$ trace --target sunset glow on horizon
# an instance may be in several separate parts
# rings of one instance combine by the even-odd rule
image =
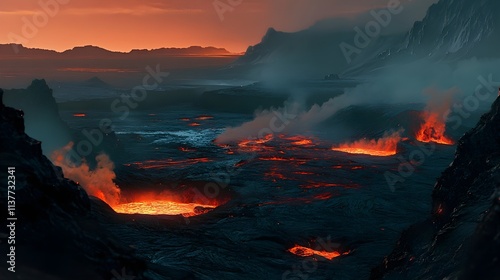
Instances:
[[[294,0],[277,0],[273,1],[259,0],[244,0],[238,1],[218,0],[213,1],[197,0],[190,1],[174,0],[165,1],[147,0],[100,1],[94,0],[83,1],[79,0],[30,0],[24,1],[4,0],[0,9],[0,16],[4,24],[0,25],[1,43],[19,43],[31,48],[40,48],[61,51],[71,49],[76,46],[92,45],[115,51],[127,52],[133,49],[152,49],[166,47],[212,46],[226,49],[234,53],[242,53],[251,45],[257,44],[270,26],[288,32],[296,31],[309,27],[319,20],[326,18],[339,17],[351,18],[370,9],[382,7],[387,4],[387,0],[361,1],[354,3],[337,0],[316,0],[312,1]]]

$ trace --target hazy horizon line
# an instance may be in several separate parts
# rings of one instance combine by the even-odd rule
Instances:
[[[62,50],[58,50],[49,48],[39,47],[29,47],[19,43],[11,43],[13,42],[5,43],[0,42],[0,46],[3,45],[16,45],[28,49],[35,50],[39,50],[52,51],[58,53],[62,53],[73,50],[77,48],[93,47],[105,50],[114,53],[119,53],[128,54],[134,51],[151,51],[165,49],[175,49],[182,50],[191,48],[214,49],[223,50],[229,53],[227,55],[242,55],[246,52],[234,52],[227,49],[223,47],[209,46],[193,45],[185,47],[170,47],[162,46],[164,47],[146,48],[134,48],[126,50],[115,50],[109,49],[105,47],[100,46],[91,44],[85,45],[75,45],[74,47]]]

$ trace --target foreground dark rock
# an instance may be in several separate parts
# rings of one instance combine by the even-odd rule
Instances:
[[[7,167],[15,167],[16,185],[15,195],[16,239],[15,275],[3,268],[8,264],[3,253],[0,279],[110,279],[122,274],[124,270],[135,279],[142,279],[142,273],[145,268],[145,263],[134,256],[132,250],[111,237],[92,214],[93,204],[85,192],[78,184],[65,178],[60,168],[55,166],[42,154],[41,143],[29,137],[24,130],[23,112],[4,106],[3,101],[0,105],[0,144],[1,154],[0,161],[2,182],[7,182]],[[7,221],[7,183],[2,183],[0,197],[2,210],[1,220]],[[0,247],[2,252],[8,252],[9,246],[7,242],[9,233],[4,225],[0,230]],[[0,89],[0,97],[4,94]]]
[[[500,116],[500,97],[494,103],[490,112],[484,115],[475,128],[464,135],[459,142],[454,162],[446,169],[438,180],[433,193],[433,207],[431,216],[425,221],[414,225],[403,233],[392,253],[386,257],[383,263],[372,271],[372,279],[500,279]]]

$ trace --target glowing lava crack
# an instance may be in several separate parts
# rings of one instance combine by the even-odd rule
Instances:
[[[181,215],[185,217],[195,216],[209,212],[216,207],[212,205],[205,205],[194,203],[182,203],[170,201],[162,200],[157,201],[135,202],[120,204],[113,206],[113,208],[117,213],[130,214],[164,215]]]

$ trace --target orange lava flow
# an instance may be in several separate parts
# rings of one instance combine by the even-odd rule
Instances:
[[[271,134],[270,134],[258,139],[250,139],[244,140],[239,143],[238,142],[238,146],[245,146],[259,144],[263,144],[268,142],[273,139],[273,135]]]
[[[289,161],[291,160],[286,158],[280,157],[273,156],[269,157],[261,157],[260,160],[267,161]]]
[[[344,253],[341,253],[337,251],[333,251],[329,252],[330,251],[324,251],[316,250],[302,246],[298,245],[295,245],[295,246],[287,251],[291,253],[302,257],[317,256],[318,256],[331,260],[340,256],[348,254],[348,252]]]
[[[291,145],[298,146],[313,146],[314,144],[312,140],[307,138],[303,136],[298,135],[294,136],[287,137],[283,135],[280,135],[279,137],[285,140],[291,141]]]
[[[84,113],[76,113],[72,115],[75,117],[86,117],[86,114]]]
[[[272,140],[273,138],[273,134],[269,134],[259,139],[247,139],[243,140],[238,143],[238,147],[243,150],[257,152],[268,149],[263,145],[266,143]]]
[[[445,145],[453,145],[454,141],[449,137],[445,136],[446,126],[445,121],[441,118],[440,118],[438,113],[427,112],[423,112],[422,115],[424,122],[416,134],[416,139],[421,142],[427,143],[432,142]]]
[[[313,145],[313,142],[311,140],[307,139],[302,139],[304,140],[300,140],[298,141],[292,142],[292,145],[303,146],[309,145]]]
[[[264,177],[265,176],[272,179],[272,181],[277,182],[277,180],[286,180],[287,178],[286,176],[278,171],[277,168],[273,168],[268,172],[264,173]]]
[[[201,125],[201,124],[194,122],[187,125],[193,127],[199,126]]]
[[[181,215],[185,217],[188,217],[202,214],[214,209],[216,207],[212,205],[206,205],[194,203],[183,203],[164,200],[159,200],[155,201],[149,201],[135,202],[120,204],[113,206],[113,208],[117,213],[132,214],[162,215]]]
[[[353,154],[363,154],[367,155],[384,157],[387,156],[392,156],[397,154],[397,146],[401,139],[400,132],[396,132],[385,136],[377,140],[373,139],[368,140],[366,139],[359,140],[352,143],[348,143],[342,144],[337,147],[332,147],[332,150],[337,151]]]

